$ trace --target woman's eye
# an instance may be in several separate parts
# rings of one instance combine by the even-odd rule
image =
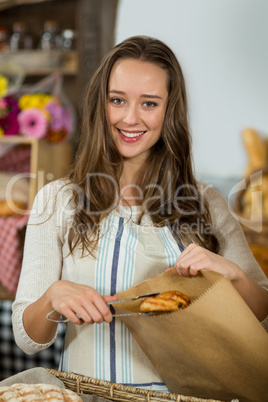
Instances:
[[[118,98],[113,98],[112,97],[111,102],[117,105],[120,105],[124,103],[124,101],[122,99]]]
[[[145,102],[144,105],[149,108],[151,108],[156,106],[158,105],[154,102],[148,101],[149,102]]]

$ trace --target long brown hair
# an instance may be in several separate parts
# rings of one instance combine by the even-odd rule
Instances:
[[[71,181],[79,191],[74,191],[74,200],[77,210],[74,219],[74,224],[69,233],[69,244],[71,253],[78,244],[93,256],[100,236],[99,223],[119,204],[120,196],[119,181],[123,167],[123,159],[116,148],[111,131],[107,116],[107,98],[108,84],[111,71],[116,61],[120,59],[134,59],[155,64],[162,68],[166,71],[168,79],[168,96],[166,112],[160,140],[154,145],[146,162],[147,168],[143,168],[143,174],[138,184],[143,193],[143,207],[140,216],[140,220],[145,212],[150,214],[154,225],[161,227],[169,225],[175,237],[179,238],[185,245],[194,242],[214,252],[218,251],[218,242],[212,231],[207,228],[212,227],[208,206],[198,190],[192,167],[191,142],[188,120],[187,98],[183,73],[176,57],[169,47],[159,40],[144,36],[136,36],[125,40],[113,48],[105,57],[89,83],[82,116],[82,131],[74,168],[70,176]],[[161,188],[161,196],[158,195]]]

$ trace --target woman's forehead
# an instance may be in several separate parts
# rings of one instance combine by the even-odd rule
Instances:
[[[154,63],[133,59],[119,59],[114,65],[111,72],[109,79],[109,83],[108,87],[109,91],[115,89],[123,91],[130,88],[134,85],[140,89],[144,88],[144,91],[155,92],[153,91],[162,92],[163,95],[167,90],[168,78],[166,70]]]

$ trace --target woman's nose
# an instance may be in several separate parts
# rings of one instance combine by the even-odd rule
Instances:
[[[125,115],[123,121],[128,124],[130,125],[134,125],[139,123],[140,119],[138,110],[137,106],[133,105],[134,106],[129,106],[126,110]]]

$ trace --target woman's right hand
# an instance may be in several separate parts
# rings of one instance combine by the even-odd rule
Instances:
[[[110,310],[106,303],[108,302],[117,300],[117,296],[102,296],[94,289],[86,285],[78,284],[65,280],[61,280],[54,283],[47,291],[47,296],[49,299],[53,309],[55,309],[59,314],[63,315],[75,324],[80,325],[84,323],[102,323],[103,321],[110,323],[113,318]]]

